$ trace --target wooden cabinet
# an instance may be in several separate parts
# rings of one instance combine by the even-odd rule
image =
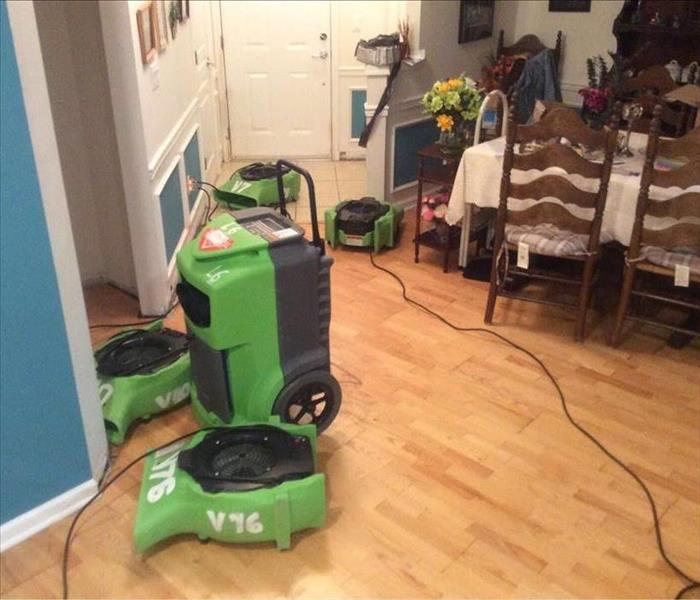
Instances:
[[[635,71],[651,65],[665,64],[675,59],[684,67],[694,61],[700,61],[700,0],[626,0],[620,13],[614,23],[613,32],[617,40],[617,53],[626,58],[636,57],[630,66]]]

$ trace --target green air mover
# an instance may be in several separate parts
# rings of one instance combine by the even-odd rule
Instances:
[[[108,438],[111,443],[122,444],[130,426],[135,420],[152,416],[184,403],[190,396],[190,360],[187,352],[188,342],[185,334],[162,327],[162,321],[158,321],[147,328],[122,331],[109,339],[94,354],[99,383],[99,391]]]
[[[289,548],[291,532],[324,525],[325,519],[325,475],[314,473],[316,434],[314,425],[291,425],[277,422],[245,425],[197,433],[189,442],[179,442],[150,455],[145,466],[134,530],[135,545],[138,551],[143,552],[157,542],[171,536],[186,533],[196,534],[201,540],[212,539],[226,542],[247,543],[275,541],[279,549]]]
[[[341,400],[341,389],[330,371],[329,337],[330,313],[330,268],[333,260],[325,255],[324,244],[319,234],[313,181],[307,172],[286,161],[277,161],[280,213],[268,208],[247,209],[217,217],[191,242],[177,254],[177,264],[181,280],[176,288],[191,336],[190,355],[192,366],[192,405],[199,422],[207,426],[224,426],[267,421],[272,414],[281,416],[282,421],[297,424],[315,424],[320,433],[330,424],[338,412]],[[303,175],[309,187],[313,239],[310,244],[304,238],[304,231],[286,216],[283,182],[284,166]]]
[[[393,248],[398,241],[400,224],[403,217],[403,209],[392,204],[380,202],[370,197],[364,197],[357,200],[345,200],[325,212],[325,239],[334,249],[339,245],[362,247],[373,247],[374,252],[378,252],[384,247]]]
[[[276,168],[274,164],[256,162],[241,168],[234,172],[227,182],[214,191],[215,199],[234,210],[264,206],[269,206],[273,207],[279,205],[279,197],[276,178]],[[288,202],[298,200],[300,187],[300,174],[287,166],[283,166],[283,184],[285,200]]]

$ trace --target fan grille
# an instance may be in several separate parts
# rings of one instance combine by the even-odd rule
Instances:
[[[229,446],[223,449],[212,458],[212,468],[218,478],[245,478],[258,477],[271,470],[275,463],[274,453],[267,446],[248,443],[242,443]]]

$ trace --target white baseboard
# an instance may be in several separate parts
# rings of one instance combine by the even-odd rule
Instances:
[[[0,526],[0,553],[25,540],[63,518],[78,510],[97,492],[97,482],[91,479],[38,506],[31,510],[16,517]]]
[[[561,87],[562,99],[564,103],[576,107],[580,107],[582,103],[582,97],[578,93],[579,89],[585,88],[588,84],[572,82],[566,82],[562,81],[560,87]]]
[[[409,210],[415,207],[417,199],[417,182],[414,181],[406,184],[391,194],[391,203]],[[429,184],[425,183],[422,191],[424,195],[436,192],[441,186],[434,184]]]

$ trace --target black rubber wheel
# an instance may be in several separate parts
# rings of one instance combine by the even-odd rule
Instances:
[[[281,391],[274,405],[273,413],[279,415],[283,421],[294,424],[316,424],[318,434],[322,432],[332,423],[339,411],[342,395],[339,383],[329,372],[317,370],[305,374],[293,381]]]

